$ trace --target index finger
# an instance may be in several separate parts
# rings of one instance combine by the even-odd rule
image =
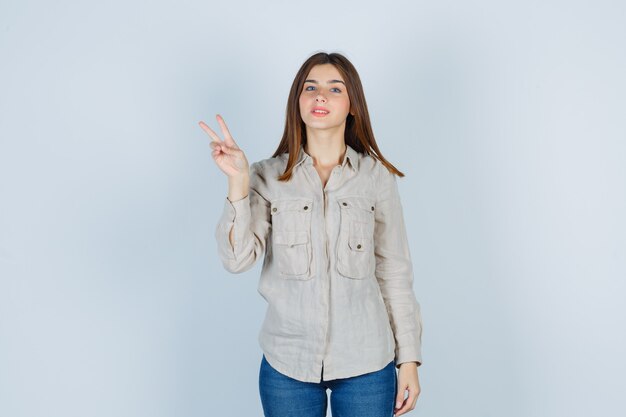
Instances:
[[[199,124],[200,126],[213,140],[219,142],[217,143],[222,143],[222,141],[219,137],[207,124],[200,120]]]
[[[412,409],[414,409],[417,399],[417,395],[409,389],[409,394],[405,400],[400,408],[396,410],[396,415],[400,415],[405,413]]]

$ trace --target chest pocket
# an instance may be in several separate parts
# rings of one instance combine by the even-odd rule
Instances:
[[[341,275],[354,279],[363,279],[368,277],[373,273],[375,265],[374,246],[375,206],[373,199],[361,196],[344,196],[337,199],[340,209],[340,231],[337,246],[337,270]]]
[[[275,199],[271,204],[270,210],[272,222],[272,247],[277,269],[283,279],[293,279],[306,280],[311,278],[312,245],[311,241],[312,199],[304,198]]]

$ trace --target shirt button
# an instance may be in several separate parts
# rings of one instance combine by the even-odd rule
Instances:
[[[342,202],[343,207],[344,206],[347,206],[347,203],[346,202]]]
[[[371,206],[371,210],[374,211],[374,206]]]
[[[304,208],[304,210],[307,210],[308,208],[309,207],[305,205]]]
[[[360,249],[361,248],[361,244],[357,244],[357,249]]]
[[[277,208],[275,207],[271,209],[273,210],[271,211],[276,212],[277,210]]]

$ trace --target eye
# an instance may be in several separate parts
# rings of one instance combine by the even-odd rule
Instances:
[[[340,93],[343,91],[342,90],[336,87],[332,87],[334,88],[331,88],[331,90],[338,90],[335,92]],[[313,86],[307,86],[306,88],[305,86],[305,91],[313,91],[308,89],[312,88],[316,88]]]

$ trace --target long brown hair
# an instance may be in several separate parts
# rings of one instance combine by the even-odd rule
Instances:
[[[288,152],[289,156],[285,171],[277,179],[281,181],[288,181],[291,177],[293,167],[297,161],[299,147],[306,144],[306,128],[300,114],[299,99],[306,78],[312,68],[317,65],[326,64],[333,64],[345,81],[347,92],[349,97],[352,114],[347,115],[344,138],[345,142],[358,152],[370,155],[377,159],[393,173],[403,178],[405,175],[383,157],[374,138],[362,85],[359,75],[352,63],[344,56],[338,53],[329,53],[319,52],[309,57],[302,65],[295,77],[291,87],[287,103],[285,128],[281,141],[272,158]]]

